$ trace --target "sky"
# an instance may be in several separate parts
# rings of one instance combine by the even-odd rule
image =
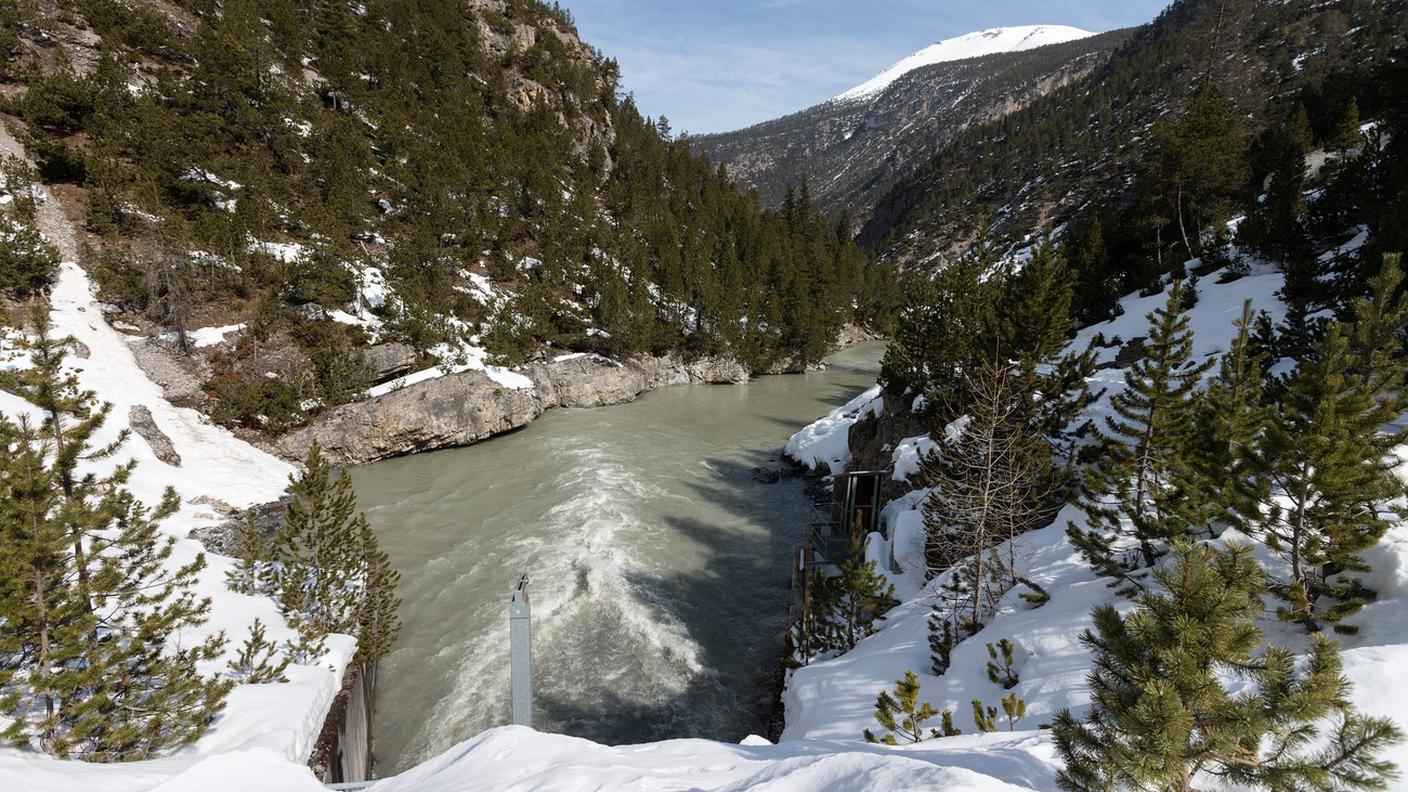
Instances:
[[[697,133],[733,130],[809,107],[857,85],[909,54],[939,40],[991,27],[1033,24],[1064,24],[1096,32],[1140,24],[1154,18],[1169,0],[557,0],[575,16],[582,37],[620,63],[624,90],[632,92],[643,114],[668,117],[675,131]]]

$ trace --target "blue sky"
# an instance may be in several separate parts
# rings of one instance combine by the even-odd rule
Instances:
[[[1029,24],[1067,24],[1096,32],[1139,24],[1153,19],[1169,0],[851,0],[558,0],[575,15],[582,37],[620,62],[625,88],[634,93],[643,114],[668,116],[676,130],[699,133],[730,130],[802,109],[857,85],[903,57],[935,41],[990,27]]]

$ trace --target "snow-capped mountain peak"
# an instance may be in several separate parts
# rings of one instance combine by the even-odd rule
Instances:
[[[910,55],[891,66],[869,80],[835,97],[832,101],[853,101],[871,98],[908,72],[933,64],[1009,52],[1017,52],[1088,37],[1096,33],[1065,25],[1029,25],[992,28],[940,41]]]

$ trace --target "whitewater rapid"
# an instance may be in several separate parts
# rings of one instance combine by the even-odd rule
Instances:
[[[534,628],[535,727],[617,744],[690,736],[735,740],[765,729],[766,702],[786,616],[790,550],[800,539],[810,511],[799,480],[759,484],[751,471],[779,467],[778,451],[793,430],[872,383],[879,347],[869,346],[842,353],[828,372],[761,378],[743,386],[680,386],[647,394],[635,403],[607,408],[553,411],[523,430],[472,447],[374,464],[353,471],[359,500],[402,576],[402,637],[379,673],[375,746],[383,774],[409,766],[508,718],[508,593],[520,574],[528,574]]]

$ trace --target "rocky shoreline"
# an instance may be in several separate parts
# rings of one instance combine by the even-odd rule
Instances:
[[[268,449],[290,460],[300,460],[314,441],[340,465],[362,464],[420,452],[465,446],[526,426],[549,409],[599,407],[629,402],[658,387],[685,384],[735,384],[747,382],[755,373],[738,359],[710,356],[686,361],[674,356],[640,356],[622,362],[590,353],[528,363],[515,371],[532,381],[533,388],[511,388],[496,381],[483,371],[471,370],[412,384],[375,398],[343,405],[318,418],[313,424],[273,440]],[[838,338],[837,349],[877,338],[860,328],[849,328]],[[761,374],[799,373],[817,367],[784,360]]]

